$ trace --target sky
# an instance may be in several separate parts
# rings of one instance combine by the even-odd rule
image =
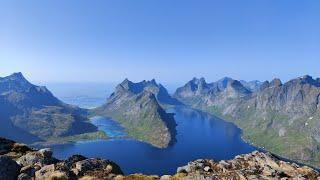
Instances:
[[[158,81],[164,83],[184,83],[194,77],[205,77],[209,82],[228,76],[236,79],[253,80],[270,80],[276,77],[287,80],[307,74],[320,78],[320,1],[316,0],[218,0],[89,0],[30,0],[26,1],[2,0],[0,4],[0,76],[6,76],[14,72],[21,72],[30,80],[34,82],[119,82],[126,78],[135,81],[154,78]]]

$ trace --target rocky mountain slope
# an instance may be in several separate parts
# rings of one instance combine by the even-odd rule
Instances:
[[[134,138],[151,144],[156,147],[162,148],[166,147],[171,143],[175,141],[175,136],[176,132],[175,128],[176,124],[173,118],[173,114],[168,114],[159,104],[157,100],[164,103],[172,102],[173,98],[170,97],[165,89],[161,85],[157,85],[155,81],[143,81],[139,83],[134,83],[126,79],[120,84],[116,88],[115,92],[108,98],[107,103],[102,106],[92,110],[92,114],[109,117],[121,123],[126,129],[129,135]]]
[[[168,92],[166,88],[160,84],[159,84],[153,79],[150,81],[144,81],[146,80],[136,83],[134,83],[130,81],[127,79],[125,79],[121,84],[121,86],[130,91],[137,94],[137,93],[141,93],[143,91],[149,92],[155,95],[156,98],[158,102],[162,105],[180,105],[181,103],[176,99],[171,97]]]
[[[26,80],[21,73],[16,73],[6,77],[0,78],[0,135],[6,137],[28,143],[68,136],[76,135],[89,132],[96,132],[96,127],[87,122],[87,115],[86,111],[76,107],[65,104],[52,95],[50,91],[44,87],[36,86]]]
[[[320,142],[319,138],[320,128],[320,107],[319,103],[320,97],[320,80],[308,76],[304,76],[289,81],[283,84],[278,78],[270,82],[267,81],[259,85],[255,91],[250,90],[244,86],[241,82],[234,80],[227,80],[226,87],[219,87],[216,83],[206,84],[204,79],[200,80],[195,79],[189,82],[183,87],[178,89],[174,96],[182,102],[186,104],[211,113],[233,122],[239,126],[244,132],[244,138],[258,146],[263,147],[270,151],[291,159],[316,166],[320,167],[320,155],[319,148]]]
[[[294,163],[285,162],[270,154],[255,151],[249,154],[240,155],[231,160],[217,162],[213,160],[200,159],[190,162],[185,166],[177,168],[177,173],[173,175],[154,176],[139,174],[123,175],[121,168],[115,163],[109,160],[98,159],[94,158],[89,158],[79,155],[74,155],[65,160],[59,160],[53,157],[51,149],[46,149],[36,150],[10,140],[0,138],[0,179],[13,180],[29,180],[33,179],[37,180],[54,179],[69,179],[74,180],[78,179],[87,180],[105,179],[126,180],[138,179],[159,180],[179,180],[208,179],[220,179],[224,180],[235,179],[309,179],[320,179],[320,174],[315,170],[306,166],[300,166]]]
[[[183,87],[177,89],[173,96],[185,104],[194,107],[204,107],[224,104],[226,106],[232,103],[236,100],[243,98],[252,93],[251,91],[244,87],[239,81],[228,78],[224,78],[216,82],[211,83],[207,83],[203,77],[199,79],[195,78],[190,81]]]

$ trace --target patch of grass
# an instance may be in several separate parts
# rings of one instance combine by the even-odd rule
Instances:
[[[102,131],[95,131],[97,132],[85,133],[71,136],[61,137],[55,137],[47,138],[45,144],[58,144],[73,143],[79,141],[95,140],[100,139],[108,139],[107,135]]]

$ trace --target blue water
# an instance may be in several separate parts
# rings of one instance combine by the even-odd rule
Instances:
[[[120,124],[110,119],[105,119],[107,118],[97,116],[92,118],[91,121],[94,125],[98,127],[98,129],[106,133],[107,136],[112,139],[117,139],[126,138],[128,137],[122,126],[120,126]]]
[[[52,147],[55,156],[59,158],[66,158],[74,154],[81,154],[88,157],[96,157],[109,159],[117,163],[121,167],[125,174],[135,173],[154,174],[162,175],[175,173],[177,167],[185,165],[190,161],[202,158],[206,158],[218,160],[230,159],[239,154],[247,153],[257,149],[241,140],[241,131],[234,125],[204,113],[189,109],[175,109],[170,111],[175,112],[175,119],[177,123],[177,141],[166,149],[160,149],[153,147],[148,144],[134,140],[125,138],[126,134],[121,126],[113,121],[97,117],[92,122],[113,139],[109,140],[101,140],[82,142],[66,145],[61,145]]]

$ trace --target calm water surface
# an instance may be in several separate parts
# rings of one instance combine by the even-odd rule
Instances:
[[[206,158],[218,160],[226,159],[230,159],[239,154],[247,153],[257,149],[241,140],[241,131],[232,124],[200,112],[194,110],[182,108],[177,108],[169,111],[175,113],[175,119],[177,123],[177,141],[172,145],[165,149],[159,149],[151,146],[145,143],[134,140],[128,138],[122,127],[114,121],[100,117],[95,117],[92,122],[99,127],[99,129],[105,131],[108,136],[112,138],[111,140],[103,140],[80,142],[68,145],[61,145],[52,147],[55,156],[59,158],[66,158],[74,154],[81,154],[88,157],[96,157],[109,159],[117,163],[121,167],[125,174],[135,173],[154,174],[162,175],[175,173],[177,167],[185,165],[190,161],[201,158]]]

